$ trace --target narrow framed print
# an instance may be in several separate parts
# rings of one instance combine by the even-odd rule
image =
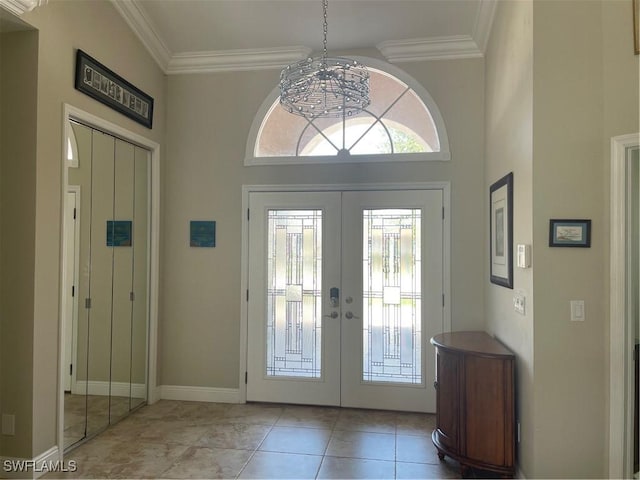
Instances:
[[[152,128],[154,99],[78,48],[76,57],[75,88],[80,91],[121,113],[150,129]]]
[[[494,284],[513,289],[513,173],[511,172],[492,184],[490,188],[490,280]]]
[[[549,247],[574,247],[589,248],[591,244],[591,219],[551,219],[549,231]]]

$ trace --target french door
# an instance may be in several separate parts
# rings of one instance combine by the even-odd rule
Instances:
[[[443,191],[435,189],[394,191],[250,192],[249,197],[249,271],[247,389],[247,400],[417,411],[435,411],[434,376],[434,354],[428,339],[443,331]]]

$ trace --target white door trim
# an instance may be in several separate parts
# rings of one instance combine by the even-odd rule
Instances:
[[[67,164],[67,143],[69,124],[69,120],[75,120],[132,143],[150,151],[151,163],[151,175],[150,182],[151,190],[149,211],[150,215],[150,240],[149,267],[150,271],[149,300],[149,325],[148,336],[147,381],[148,388],[147,401],[151,404],[160,399],[159,390],[156,384],[157,372],[158,317],[159,295],[159,245],[160,223],[160,144],[156,142],[108,121],[102,119],[92,114],[65,103],[63,107],[62,122],[62,142],[61,163],[63,183],[63,199],[61,203],[61,219],[64,214],[68,183]],[[64,338],[63,328],[59,328],[58,411],[57,426],[59,451],[61,457],[64,449],[64,386],[63,373],[64,355],[63,346]],[[58,313],[59,322],[63,317],[61,309]],[[60,274],[62,277],[62,255],[60,261]]]
[[[62,334],[65,344],[71,344],[70,352],[64,352],[70,356],[65,356],[65,362],[63,366],[63,376],[70,377],[70,391],[75,392],[76,386],[77,364],[77,348],[74,341],[77,337],[77,314],[78,296],[73,296],[72,305],[69,305],[68,290],[67,294],[63,294],[61,300],[61,311],[66,313],[62,318],[63,322],[60,324],[64,325]],[[74,218],[74,225],[73,240],[65,229],[63,233],[62,241],[63,263],[62,275],[65,280],[61,285],[64,289],[68,289],[69,285],[65,282],[69,274],[69,268],[73,268],[72,276],[76,283],[79,276],[79,248],[80,230],[78,225],[79,221],[79,215],[78,218]],[[70,185],[66,190],[65,196],[71,193],[74,194],[75,209],[78,214],[81,202],[81,189],[79,185]],[[67,258],[68,242],[74,242],[73,259]],[[66,331],[69,324],[69,319],[65,320],[70,306],[72,308],[71,331]],[[68,363],[67,360],[73,365],[73,369],[70,374],[66,373]],[[68,222],[66,207],[63,222]],[[65,381],[65,391],[66,389],[66,379]]]
[[[379,183],[357,184],[322,184],[262,185],[242,185],[242,243],[241,266],[241,282],[240,301],[241,305],[239,379],[239,402],[246,402],[247,396],[246,381],[247,363],[248,319],[248,305],[247,296],[248,292],[249,224],[248,218],[249,196],[251,192],[300,192],[388,190],[441,190],[443,194],[443,288],[445,297],[444,302],[444,331],[451,331],[451,308],[450,269],[450,221],[451,217],[450,200],[450,182],[415,182],[411,183]]]
[[[611,198],[610,225],[610,360],[609,463],[609,478],[632,478],[632,449],[633,441],[630,415],[633,402],[633,390],[627,387],[633,383],[632,359],[633,351],[633,339],[629,332],[627,285],[628,269],[626,259],[628,241],[626,227],[628,222],[626,193],[628,189],[627,164],[626,152],[629,147],[640,145],[640,134],[628,134],[611,138],[611,173],[610,194]]]

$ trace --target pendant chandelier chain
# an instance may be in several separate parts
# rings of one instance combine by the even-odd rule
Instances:
[[[328,8],[328,0],[323,0],[323,19],[324,17],[323,26],[323,65],[326,66],[327,50],[328,23],[328,16],[327,12]]]

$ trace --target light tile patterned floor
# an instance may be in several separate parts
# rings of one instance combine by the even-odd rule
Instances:
[[[76,472],[64,474],[49,473],[45,478],[194,478],[327,479],[331,478],[372,479],[460,478],[459,464],[448,458],[440,462],[430,437],[434,424],[434,416],[425,414],[318,407],[264,404],[220,404],[163,400],[139,410],[65,456],[65,461],[74,460],[79,468]]]

